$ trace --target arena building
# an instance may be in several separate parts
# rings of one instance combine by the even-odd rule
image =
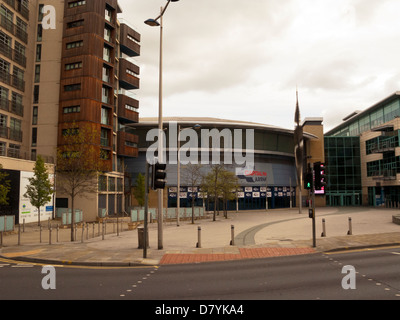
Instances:
[[[219,153],[221,162],[229,170],[235,173],[239,180],[240,187],[236,201],[231,201],[228,206],[228,210],[247,210],[266,209],[266,202],[268,198],[268,209],[293,207],[299,204],[299,190],[297,186],[297,180],[294,151],[294,130],[258,123],[211,118],[191,118],[177,117],[175,118],[164,118],[163,123],[165,135],[165,143],[167,159],[167,184],[164,194],[164,207],[177,208],[178,165],[176,160],[178,131],[180,135],[181,158],[184,154],[183,149],[190,139],[188,134],[184,134],[185,130],[192,129],[191,134],[197,129],[197,147],[190,149],[198,152],[196,158],[202,166],[201,170],[205,173],[211,169],[213,154]],[[147,135],[150,131],[158,129],[158,118],[141,118],[138,124],[134,124],[136,134],[139,138],[139,154],[138,158],[126,160],[126,169],[134,182],[139,173],[145,174],[146,156],[148,148],[157,143],[157,139],[148,140]],[[305,143],[304,162],[304,169],[310,163],[324,160],[323,131],[322,118],[310,118],[304,120],[303,125]],[[195,197],[196,206],[203,206],[203,197],[201,191],[198,187],[192,188],[185,177],[185,165],[181,164],[179,168],[180,178],[180,207],[191,206],[192,197]],[[249,169],[248,163],[235,163],[235,157],[229,157],[229,152],[236,152],[248,156],[253,153],[254,167]],[[216,148],[200,131],[217,133],[222,137],[219,144]],[[320,205],[325,205],[325,195],[318,195],[316,203]],[[302,196],[303,206],[307,202],[308,190],[303,190]],[[150,194],[150,206],[156,206],[156,195]],[[213,210],[214,204],[205,200],[206,210]],[[235,136],[237,132],[242,132],[241,136]],[[226,161],[227,157],[233,161]],[[232,142],[226,145],[227,140]],[[238,150],[237,145],[243,149]],[[133,199],[132,205],[136,204]]]

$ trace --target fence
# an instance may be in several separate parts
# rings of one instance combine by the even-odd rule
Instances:
[[[131,209],[131,222],[135,222],[144,221],[144,209]],[[163,214],[166,219],[177,219],[177,208],[163,208]],[[180,208],[179,215],[180,219],[191,218],[192,216],[192,208]],[[204,217],[204,211],[203,207],[194,207],[194,218],[200,218]],[[157,210],[153,208],[149,208],[149,216],[153,220],[157,219]]]
[[[15,227],[15,216],[0,216],[0,232],[5,232],[14,231]]]
[[[69,208],[67,212],[63,212],[61,217],[63,218],[61,219],[62,225],[70,225],[71,223],[72,216],[71,211]],[[83,212],[82,210],[76,209],[75,212],[75,223],[78,223],[83,222]]]

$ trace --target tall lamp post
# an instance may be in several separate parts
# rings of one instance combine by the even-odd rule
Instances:
[[[159,141],[158,150],[158,163],[164,163],[163,154],[163,124],[162,101],[162,84],[163,50],[163,16],[170,3],[180,1],[178,0],[169,0],[163,9],[162,7],[160,14],[157,18],[153,19],[149,19],[145,21],[145,25],[146,24],[153,27],[160,27],[160,50],[159,73],[159,130],[159,134],[158,143]],[[159,189],[158,192],[158,248],[159,250],[163,249],[163,190]],[[160,22],[157,21],[160,20]]]

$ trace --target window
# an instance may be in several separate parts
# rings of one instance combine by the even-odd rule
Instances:
[[[65,69],[66,71],[75,69],[79,69],[82,68],[82,62],[77,62],[75,63],[66,64],[65,66]]]
[[[0,115],[0,128],[4,128],[7,127],[7,117],[8,119],[7,115],[1,114]]]
[[[109,104],[110,103],[109,100],[109,89],[103,86],[102,89],[102,102],[105,103]]]
[[[37,128],[32,128],[32,147],[36,147],[37,145]]]
[[[109,47],[105,46],[104,48],[103,55],[103,59],[108,62],[111,62],[111,51]]]
[[[110,113],[108,108],[102,107],[101,112],[101,124],[108,125],[110,124],[109,119],[109,115]]]
[[[83,41],[81,40],[79,41],[71,42],[66,44],[66,48],[69,49],[77,48],[79,47],[83,47]]]
[[[77,106],[73,106],[65,107],[63,108],[63,112],[64,114],[75,113],[79,113],[80,111],[80,107],[78,104]]]
[[[85,5],[86,3],[86,1],[84,0],[80,0],[82,1],[77,1],[69,2],[68,5],[69,8],[72,8]]]
[[[32,125],[37,125],[38,123],[38,107],[36,106],[33,107],[32,118]]]
[[[34,79],[35,83],[41,82],[40,81],[40,70],[41,66],[40,65],[36,65],[35,68],[35,77]]]
[[[128,104],[126,104],[125,107],[126,109],[132,111],[137,112],[138,110],[139,109]]]
[[[42,22],[43,18],[43,14],[42,9],[43,11],[44,4],[39,4],[38,20],[38,22]]]
[[[11,112],[18,115],[22,117],[24,108],[23,105],[23,96],[20,94],[12,91]]]
[[[101,146],[108,147],[109,145],[108,132],[109,130],[102,128],[101,129],[101,140],[100,142]]]
[[[37,31],[37,41],[40,42],[42,41],[43,28],[41,24],[38,24]]]
[[[105,19],[110,22],[112,21],[112,13],[111,9],[107,8],[105,10]]]
[[[105,66],[103,66],[103,75],[102,80],[105,82],[110,82],[111,68],[109,68]]]
[[[82,19],[80,20],[74,21],[67,23],[67,29],[79,27],[84,25],[84,20]]]
[[[70,85],[65,85],[64,87],[64,91],[67,92],[76,91],[81,90],[81,84],[74,84]]]
[[[39,85],[35,85],[34,87],[33,102],[35,104],[39,103],[39,99],[40,89]]]
[[[125,141],[125,146],[136,148],[138,147],[137,143],[136,143],[129,141]]]
[[[38,44],[36,48],[36,62],[40,62],[41,60],[42,49],[42,45],[40,44]]]
[[[109,28],[105,27],[104,30],[104,39],[109,42],[111,42],[111,30]]]
[[[132,76],[136,76],[135,72],[129,69],[128,70],[127,68],[126,73]]]

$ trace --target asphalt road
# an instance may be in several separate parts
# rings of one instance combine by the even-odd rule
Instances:
[[[171,265],[159,267],[137,268],[99,268],[55,266],[55,278],[50,280],[51,272],[43,273],[43,266],[17,263],[7,260],[0,260],[0,300],[35,300],[40,299],[61,300],[140,300],[157,300],[152,305],[150,313],[156,312],[155,308],[163,305],[162,300],[177,300],[177,307],[184,300],[194,300],[195,312],[210,312],[210,308],[200,307],[203,301],[236,301],[233,308],[239,307],[237,301],[256,300],[313,300],[317,299],[364,300],[400,300],[400,248],[377,249],[330,254],[315,254],[250,260],[184,265]],[[342,284],[343,278],[352,275],[341,271],[345,265],[352,265],[355,270],[355,289],[343,289]],[[43,289],[42,284],[45,277],[48,285],[54,280],[55,289]],[[168,312],[168,309],[156,309],[161,312]],[[352,283],[347,277],[346,283]]]

